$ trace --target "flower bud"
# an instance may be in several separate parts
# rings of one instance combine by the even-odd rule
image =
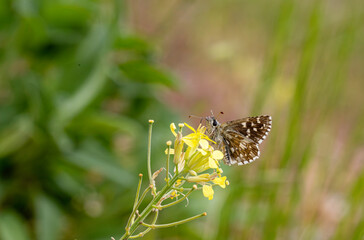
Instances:
[[[183,159],[182,160],[182,155],[183,145],[182,136],[181,132],[178,132],[176,138],[174,146],[174,160],[173,160],[176,165],[178,165]]]

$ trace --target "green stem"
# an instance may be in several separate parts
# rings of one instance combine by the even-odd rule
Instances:
[[[130,225],[134,223],[134,217],[137,210],[141,203],[145,197],[147,193],[151,188],[151,186],[147,187],[149,188],[146,188],[141,197],[137,203],[133,208],[132,214],[130,216],[128,220],[126,228],[126,232],[129,232],[130,230]]]
[[[166,180],[168,186],[169,184],[169,166],[170,154],[171,144],[168,144],[168,151],[167,155],[166,170]]]
[[[163,224],[148,224],[141,222],[140,224],[144,226],[152,229],[159,228],[164,228],[176,226],[181,224],[189,222],[199,218],[207,215],[207,213],[205,212],[200,214],[183,220],[174,222],[173,223]]]
[[[170,181],[170,185],[165,185],[162,190],[158,193],[156,195],[148,205],[143,211],[135,220],[134,222],[126,232],[119,240],[125,240],[131,237],[131,236],[134,232],[140,225],[140,222],[144,221],[144,220],[151,212],[154,208],[153,205],[157,205],[157,204],[168,191],[170,191],[174,183],[178,180],[179,176],[180,175],[175,175]]]
[[[144,175],[140,174],[139,175],[139,181],[136,194],[135,201],[133,206],[133,210],[135,209],[139,199],[139,195],[141,187],[142,181],[142,176]]]
[[[155,120],[149,120],[149,125],[148,142],[148,149],[147,158],[148,176],[150,185],[153,186],[152,191],[154,193],[154,181],[152,177],[151,164],[151,148],[152,132],[152,128],[154,121]],[[154,195],[156,194],[152,194]]]
[[[129,237],[130,239],[135,238],[142,237],[146,234],[151,230],[153,229],[151,228],[147,228],[146,230],[136,235],[131,236]],[[154,225],[155,224],[158,217],[158,214],[159,212],[156,208],[155,211],[156,212],[153,220],[152,221],[152,225]]]
[[[191,187],[191,190],[181,198],[171,203],[164,205],[160,206],[160,208],[165,208],[170,207],[183,201],[195,190],[197,189],[197,187],[195,184],[192,189]]]

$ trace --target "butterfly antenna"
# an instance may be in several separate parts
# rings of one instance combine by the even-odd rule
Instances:
[[[221,111],[222,112],[218,112],[220,113],[215,117],[212,110],[211,111],[211,116],[215,118],[216,119],[221,115],[225,113]]]
[[[201,117],[193,115],[189,115],[189,118],[199,118],[200,120],[200,124],[201,124],[203,119],[205,118],[203,117]]]
[[[201,117],[193,115],[189,115],[189,118],[197,118],[202,119],[204,117]]]
[[[218,112],[220,113],[216,116],[216,118],[219,117],[219,116],[224,114],[224,112],[220,111],[222,112]]]

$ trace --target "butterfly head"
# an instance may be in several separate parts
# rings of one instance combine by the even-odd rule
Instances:
[[[213,116],[207,116],[209,117],[205,117],[206,122],[207,120],[208,125],[214,126],[215,127],[221,124],[216,120],[217,119]]]
[[[217,133],[217,130],[221,124],[220,124],[214,116],[207,116],[209,117],[205,117],[206,122],[206,126],[208,135],[212,136]]]

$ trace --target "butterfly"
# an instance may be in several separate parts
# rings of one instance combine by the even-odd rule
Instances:
[[[213,115],[205,118],[206,122],[207,134],[216,144],[218,147],[224,154],[224,160],[225,164],[230,165],[234,164],[243,165],[250,163],[259,158],[260,154],[259,145],[266,137],[271,130],[272,122],[271,116],[266,115],[254,117],[248,117],[227,122],[222,124],[218,122]]]

